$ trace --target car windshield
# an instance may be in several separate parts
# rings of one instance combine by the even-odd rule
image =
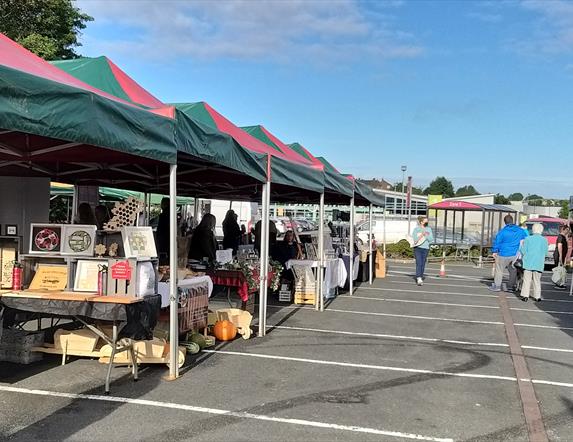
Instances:
[[[557,222],[541,222],[544,228],[542,235],[545,236],[558,236],[559,234],[559,227],[561,224]],[[528,222],[527,227],[529,233],[532,234],[532,229],[533,223],[529,223]]]

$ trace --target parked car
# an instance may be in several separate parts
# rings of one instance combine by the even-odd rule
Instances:
[[[556,242],[559,232],[559,227],[562,225],[568,225],[570,221],[560,218],[540,217],[538,218],[531,218],[526,221],[526,225],[529,232],[531,234],[533,224],[537,223],[541,223],[544,228],[542,235],[548,240],[549,248],[545,258],[545,264],[554,264],[553,254],[555,250]],[[571,244],[569,244],[569,248],[571,248]]]
[[[297,227],[298,232],[309,231],[316,230],[317,228],[313,222],[309,220],[301,218],[295,220]]]

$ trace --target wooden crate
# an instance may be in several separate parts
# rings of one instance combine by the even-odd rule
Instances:
[[[294,302],[295,304],[306,305],[310,304],[313,305],[315,304],[315,295],[314,293],[304,292],[295,292],[294,295]]]

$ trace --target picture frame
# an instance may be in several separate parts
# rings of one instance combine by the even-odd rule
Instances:
[[[5,235],[8,236],[18,236],[18,225],[12,224],[7,224],[5,227]]]
[[[95,247],[97,226],[95,225],[85,225],[74,224],[70,225],[64,225],[62,231],[62,248],[61,252],[63,255],[84,256],[93,256]]]
[[[98,292],[98,280],[99,266],[103,265],[108,266],[108,261],[104,259],[102,260],[83,260],[79,259],[76,264],[76,269],[74,277],[74,285],[73,290],[79,292]]]
[[[29,254],[38,254],[57,255],[61,254],[62,246],[62,232],[63,224],[48,224],[32,223],[30,226],[30,239]]]
[[[140,257],[151,258],[155,258],[158,256],[157,252],[152,228],[150,226],[138,227],[122,227],[121,231],[124,248],[125,258],[136,258]]]

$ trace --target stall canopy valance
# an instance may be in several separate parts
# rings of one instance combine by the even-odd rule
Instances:
[[[486,210],[484,211],[503,212],[509,213],[511,212],[515,213],[518,211],[515,209],[504,205],[494,204],[484,204],[465,201],[457,200],[449,200],[438,202],[429,206],[428,209],[448,210],[469,211],[479,211]]]
[[[334,192],[335,194],[344,195],[348,197],[352,196],[353,192],[353,188],[352,183],[338,173],[334,173],[326,169],[321,162],[306,155],[302,155],[297,151],[292,149],[291,145],[287,145],[261,125],[244,127],[243,129],[261,141],[274,148],[282,152],[288,152],[290,157],[303,164],[314,165],[323,169],[324,173],[324,184],[326,193]],[[330,194],[328,200],[333,200]]]
[[[180,181],[180,191],[192,193],[196,195],[206,195],[210,192],[236,198],[242,195],[252,195],[249,183],[245,183],[247,177],[262,183],[266,178],[266,156],[248,151],[237,144],[232,137],[216,129],[213,125],[207,124],[201,119],[194,118],[162,102],[139,84],[109,59],[103,56],[94,58],[83,58],[50,62],[55,66],[76,78],[102,89],[109,94],[127,101],[148,110],[153,111],[158,108],[166,108],[173,109],[173,114],[176,121],[176,133],[175,140],[178,151],[194,158],[184,157],[179,158],[179,164],[183,166],[186,178]],[[222,180],[232,186],[232,190],[221,188]],[[242,180],[230,171],[235,171],[244,175]],[[197,164],[197,159],[203,160],[205,164]],[[217,169],[216,165],[230,170]],[[189,170],[195,170],[192,175]]]
[[[229,135],[244,148],[252,152],[269,156],[271,160],[271,167],[270,174],[271,182],[318,193],[322,192],[324,188],[324,178],[321,168],[314,165],[308,165],[296,162],[283,153],[269,146],[235,125],[205,102],[196,103],[179,103],[173,104],[177,109],[199,121]]]
[[[152,167],[158,163],[175,163],[176,157],[174,120],[142,109],[84,83],[51,65],[6,37],[0,34],[0,164],[0,174],[7,176],[41,176],[58,177],[66,181],[79,179],[96,182],[102,179],[102,170],[106,170],[106,180],[131,185],[136,184],[144,174],[137,168]]]

